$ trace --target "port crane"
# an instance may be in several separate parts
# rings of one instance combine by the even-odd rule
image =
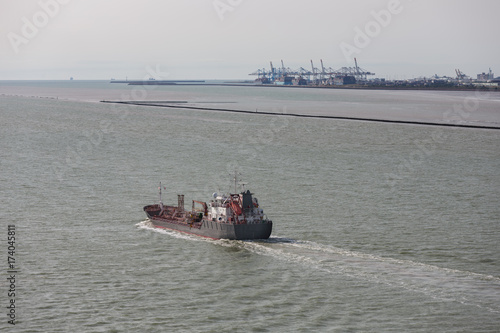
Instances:
[[[357,58],[354,58],[355,66],[353,67],[342,67],[339,69],[334,69],[331,67],[325,68],[322,58],[320,59],[321,69],[314,67],[313,60],[310,60],[311,66],[310,70],[301,67],[297,70],[293,70],[284,66],[283,60],[281,60],[281,68],[275,68],[270,61],[270,70],[263,69],[259,69],[248,75],[256,75],[258,80],[268,83],[273,83],[277,81],[288,81],[284,78],[309,78],[309,84],[327,84],[328,82],[332,82],[333,78],[340,77],[353,76],[356,80],[358,82],[367,80],[367,76],[371,75],[375,75],[375,73],[370,72],[358,66]]]
[[[470,77],[465,74],[464,73],[459,70],[461,69],[455,69],[456,74],[457,76],[457,80],[460,82],[466,81],[470,81]]]

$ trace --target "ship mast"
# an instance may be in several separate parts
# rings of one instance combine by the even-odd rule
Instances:
[[[162,190],[161,181],[159,184],[159,204],[162,211],[163,211],[163,210],[164,206],[163,208],[162,195]]]
[[[236,194],[237,192],[237,182],[238,180],[237,175],[237,171],[235,170],[234,176],[233,181],[234,179],[234,192],[232,193]]]
[[[234,182],[234,192],[232,193],[236,194],[238,193],[237,189],[237,185],[240,185],[242,187],[242,191],[244,191],[244,185],[248,184],[240,181],[242,180],[240,179],[238,179],[238,175],[242,175],[236,171],[238,170],[235,170],[233,178]]]

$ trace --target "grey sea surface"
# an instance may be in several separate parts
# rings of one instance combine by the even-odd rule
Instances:
[[[5,241],[9,224],[16,226],[16,326],[8,325],[8,285],[2,281],[0,302],[4,312],[0,327],[22,332],[494,332],[500,330],[500,130],[395,124],[220,112],[98,103],[102,100],[141,100],[186,101],[193,105],[213,105],[242,110],[267,110],[282,113],[349,115],[497,126],[500,122],[500,94],[481,92],[370,91],[193,86],[134,87],[99,81],[79,82],[0,82],[0,215]],[[275,225],[270,239],[259,241],[212,240],[153,228],[141,208],[158,200],[157,185],[162,180],[164,202],[175,203],[179,194],[186,194],[186,200],[209,200],[213,192],[228,191],[236,168]],[[7,244],[4,240],[4,267],[7,263]]]

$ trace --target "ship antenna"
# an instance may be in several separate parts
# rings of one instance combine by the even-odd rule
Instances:
[[[238,174],[239,174],[235,168],[235,170],[233,179],[234,181],[234,192],[233,192],[234,194],[238,193],[237,190],[238,178]]]
[[[237,172],[235,169],[234,180],[234,192],[232,192],[236,194],[237,192]]]
[[[161,209],[163,210],[162,194],[162,190],[161,181],[159,184],[159,204]]]

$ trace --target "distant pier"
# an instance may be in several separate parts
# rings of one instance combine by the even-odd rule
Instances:
[[[153,80],[149,79],[151,80],[130,80],[132,81],[126,80],[111,80],[110,83],[118,83],[132,85],[167,85],[186,84],[201,83],[205,83],[205,80]]]

